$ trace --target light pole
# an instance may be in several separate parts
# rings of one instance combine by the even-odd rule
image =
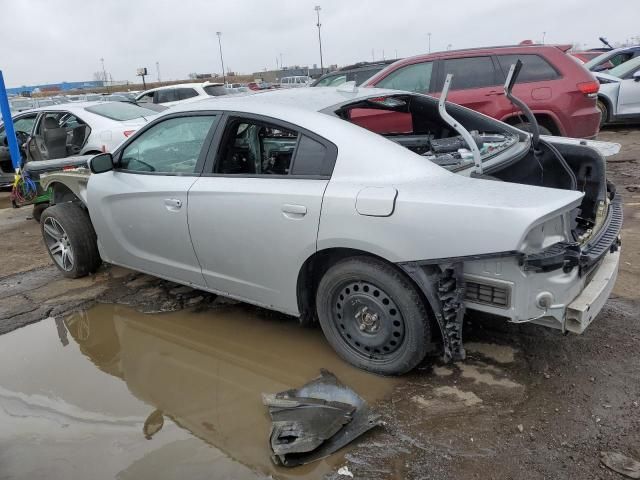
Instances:
[[[542,42],[543,46],[545,43],[546,31],[543,31]]]
[[[222,49],[221,44],[221,33],[219,30],[216,34],[218,38],[219,46],[220,57],[222,69],[223,77],[223,83],[227,84],[226,83],[226,77],[224,65]]]
[[[160,62],[156,61],[157,79],[158,83],[162,82],[161,81],[160,70],[159,63]]]
[[[101,57],[100,60],[102,65],[103,81],[103,86],[106,87],[107,91],[108,94],[109,92],[109,87],[108,85],[106,72],[104,64],[104,58]]]
[[[431,53],[431,34],[432,36],[431,32],[428,32],[428,53]]]
[[[321,7],[317,4],[314,8],[317,14],[317,26],[318,30],[319,50],[320,56],[321,72],[324,73],[323,64],[322,46],[321,33],[320,13]]]

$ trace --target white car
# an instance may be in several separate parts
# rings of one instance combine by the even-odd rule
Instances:
[[[536,323],[581,334],[602,308],[616,280],[623,207],[605,177],[605,160],[596,148],[600,143],[574,139],[540,138],[531,112],[533,135],[468,109],[423,95],[375,88],[345,90],[324,88],[273,91],[251,96],[234,96],[176,107],[158,117],[112,153],[99,155],[88,161],[92,173],[56,172],[40,180],[53,191],[53,205],[42,213],[42,235],[51,257],[65,277],[81,277],[97,269],[102,260],[296,316],[304,323],[319,322],[330,344],[347,362],[380,374],[401,374],[417,366],[429,352],[439,348],[446,358],[463,359],[462,324],[465,309],[485,312],[514,323]]]
[[[636,57],[604,73],[598,72],[594,73],[600,83],[597,105],[601,112],[601,124],[632,122],[640,121],[640,57]]]
[[[137,103],[144,106],[145,103],[158,104],[168,107],[182,103],[189,103],[207,98],[225,95],[229,93],[228,89],[221,83],[203,82],[205,83],[186,83],[160,87],[148,90],[137,95],[136,100]]]
[[[118,102],[76,102],[35,109],[23,112],[13,117],[14,128],[20,145],[25,163],[35,161],[59,159],[79,155],[88,155],[112,151],[137,130],[150,121],[157,112],[130,103]],[[0,184],[13,180],[14,173],[9,152],[4,125],[0,123]]]
[[[281,78],[280,83],[280,88],[295,88],[306,87],[310,85],[312,81],[311,77],[307,76],[290,76]]]

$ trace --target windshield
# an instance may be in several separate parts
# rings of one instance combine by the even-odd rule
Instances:
[[[225,95],[228,93],[226,88],[222,85],[211,85],[207,86],[202,87],[206,93],[211,96],[218,96]]]
[[[85,108],[86,111],[117,121],[125,121],[154,115],[158,112],[152,110],[128,103],[118,102],[106,102],[106,103]]]
[[[606,73],[619,78],[623,78],[637,69],[640,68],[640,55],[634,59],[628,61],[611,69]]]

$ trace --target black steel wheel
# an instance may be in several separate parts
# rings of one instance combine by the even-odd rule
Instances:
[[[417,289],[405,275],[394,267],[380,260],[368,257],[353,257],[341,261],[332,266],[321,279],[316,296],[316,302],[319,320],[326,337],[338,354],[351,363],[361,368],[383,375],[397,375],[409,371],[424,359],[431,339],[430,319]]]

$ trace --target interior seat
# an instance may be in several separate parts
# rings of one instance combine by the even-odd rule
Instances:
[[[57,120],[52,117],[46,117],[44,121],[43,137],[45,146],[47,150],[48,159],[52,159],[65,158],[67,155],[67,132],[66,128],[61,128]]]

